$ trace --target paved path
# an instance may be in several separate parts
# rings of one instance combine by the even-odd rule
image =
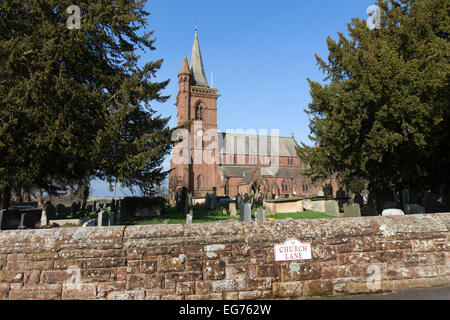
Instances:
[[[334,297],[329,297],[328,300],[450,300],[450,285],[445,287],[427,288],[414,289],[398,291],[393,293],[382,294],[360,295],[356,296]]]

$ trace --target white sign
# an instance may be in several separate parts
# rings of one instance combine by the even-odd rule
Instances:
[[[308,260],[312,259],[311,247],[311,243],[302,243],[296,239],[290,239],[281,244],[275,244],[274,248],[275,256],[275,261],[287,261]]]

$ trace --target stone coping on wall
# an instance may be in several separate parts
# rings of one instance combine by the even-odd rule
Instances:
[[[262,299],[299,298],[312,296],[354,294],[450,284],[449,254],[449,237],[450,213],[403,216],[256,222],[226,222],[184,225],[161,225],[42,229],[38,230],[0,230],[0,299],[234,299]],[[274,245],[293,238],[311,243],[313,260],[291,262],[274,262]],[[82,283],[75,289],[67,283],[68,267],[79,267]],[[381,270],[383,276],[374,291],[367,284],[370,267]]]

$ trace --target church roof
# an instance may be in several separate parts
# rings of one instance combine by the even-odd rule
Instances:
[[[195,30],[195,35],[190,61],[189,67],[193,78],[193,85],[206,87],[210,88],[209,87],[205,74],[199,43],[198,39],[197,28]]]
[[[258,167],[252,166],[247,166],[225,165],[220,165],[219,169],[223,176],[228,177],[243,177],[243,182],[249,183],[255,172]],[[300,178],[302,170],[297,167],[260,167],[260,175],[264,177],[289,178]]]
[[[246,134],[232,133],[224,133],[218,132],[218,138],[219,150],[221,154],[251,155],[254,156],[268,156],[297,157],[297,149],[298,145],[294,137],[274,137],[270,136]]]
[[[182,74],[190,74],[190,70],[188,64],[187,58],[185,55],[182,65],[182,67],[179,74],[181,75]]]

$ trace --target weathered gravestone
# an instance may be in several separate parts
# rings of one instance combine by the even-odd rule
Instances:
[[[45,208],[43,208],[42,211],[40,222],[40,226],[43,227],[47,226],[48,222],[48,220]]]
[[[244,221],[244,216],[245,218],[244,214],[245,210],[244,209],[245,203],[243,199],[240,199],[239,207],[240,211],[240,220],[243,221]]]
[[[361,217],[360,205],[357,203],[353,203],[355,204],[345,204],[343,205],[344,213],[344,217]]]
[[[228,214],[227,210],[225,209],[227,208],[222,207],[222,214],[223,216],[227,216]]]
[[[403,216],[404,214],[404,212],[402,210],[398,209],[386,209],[382,211],[382,216]]]
[[[338,215],[339,217],[339,207],[338,202],[334,200],[330,200],[325,202],[325,210],[326,214],[337,217]]]
[[[192,224],[193,222],[193,209],[190,209],[189,215],[188,213],[186,216],[186,224]]]
[[[236,207],[239,207],[240,206],[240,202],[241,198],[240,194],[238,193],[235,198]]]
[[[101,210],[98,214],[97,225],[98,227],[107,226],[108,226],[109,222],[109,216],[107,211],[105,210]]]
[[[405,214],[424,214],[425,212],[425,208],[419,205],[413,204],[405,204],[404,208],[405,210]]]
[[[210,209],[211,205],[211,197],[208,192],[205,197],[205,207],[208,209]]]
[[[108,226],[115,226],[115,220],[116,212],[113,211],[108,214]]]
[[[236,203],[229,203],[229,207],[230,215],[231,217],[235,217],[237,216]]]
[[[244,206],[244,221],[252,221],[251,205],[250,203],[246,203]]]
[[[47,218],[50,220],[55,220],[56,218],[56,209],[50,201],[47,201],[44,206],[45,210],[46,210]]]
[[[94,201],[92,207],[92,211],[95,211],[96,213],[97,209],[97,201]]]
[[[353,202],[356,204],[357,204],[361,207],[363,206],[364,202],[362,195],[358,192],[356,193],[355,193]]]
[[[266,213],[264,208],[259,207],[257,210],[257,220],[258,222],[262,222],[266,221]]]
[[[438,205],[437,196],[430,190],[426,191],[425,192],[422,201],[423,205],[425,209],[426,213],[436,213],[437,211]]]
[[[245,192],[244,199],[245,204],[246,203],[250,203],[250,198],[248,194],[246,193]]]
[[[5,230],[18,229],[20,225],[21,218],[21,214],[19,210],[0,210],[0,230]]]

